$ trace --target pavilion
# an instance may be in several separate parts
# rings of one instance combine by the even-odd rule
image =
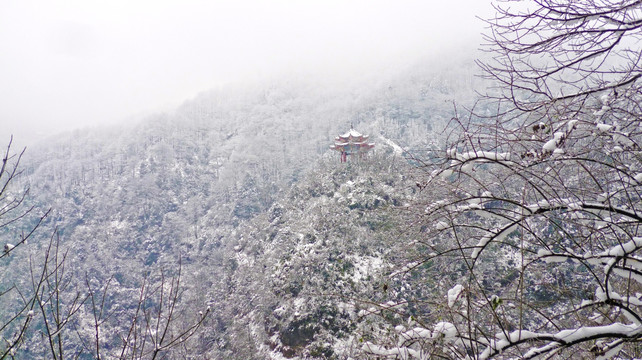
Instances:
[[[347,133],[335,137],[334,144],[330,146],[331,149],[340,152],[340,162],[346,162],[349,155],[350,156],[357,155],[357,159],[361,159],[376,145],[368,141],[369,135],[364,135],[351,128]]]

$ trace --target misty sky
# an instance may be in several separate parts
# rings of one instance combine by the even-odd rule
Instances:
[[[11,133],[24,143],[73,128],[121,121],[155,111],[171,109],[200,92],[226,83],[240,81],[259,81],[292,71],[323,76],[342,76],[405,65],[421,56],[437,55],[449,48],[474,46],[479,42],[482,23],[474,15],[488,16],[491,12],[489,1],[479,0],[440,1],[430,0],[172,0],[0,0],[0,144],[5,143]]]

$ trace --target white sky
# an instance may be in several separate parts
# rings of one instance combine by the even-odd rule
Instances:
[[[145,113],[172,108],[202,91],[230,82],[259,80],[293,70],[335,76],[404,64],[427,54],[439,55],[446,48],[471,45],[479,42],[482,25],[475,15],[487,16],[492,12],[488,0],[250,0],[0,0],[0,144],[6,143],[11,133],[24,143],[62,131],[90,125],[119,122]]]

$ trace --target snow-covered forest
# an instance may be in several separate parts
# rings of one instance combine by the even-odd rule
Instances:
[[[497,5],[497,16],[488,22],[483,58],[444,62],[425,59],[390,75],[342,83],[292,76],[259,83],[230,85],[200,94],[176,109],[148,116],[133,123],[61,133],[24,150],[7,142],[0,171],[0,239],[4,250],[0,256],[0,359],[334,359],[633,359],[642,357],[642,260],[641,253],[642,127],[641,49],[642,7],[641,1],[546,0],[512,8],[511,1]],[[344,163],[331,147],[336,136],[352,128],[370,136],[376,147],[363,158],[353,157]]]

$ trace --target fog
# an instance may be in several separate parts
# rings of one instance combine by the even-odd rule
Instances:
[[[20,144],[26,144],[56,133],[76,128],[127,121],[152,112],[169,110],[202,91],[228,83],[265,80],[294,71],[312,76],[344,78],[359,75],[375,74],[405,66],[422,57],[438,57],[445,53],[474,51],[479,42],[483,24],[476,16],[488,17],[492,10],[488,1],[464,0],[453,2],[429,0],[311,0],[307,1],[265,0],[205,1],[193,0],[170,1],[126,0],[3,0],[0,4],[0,45],[4,54],[0,57],[0,139],[4,144],[12,133]]]

